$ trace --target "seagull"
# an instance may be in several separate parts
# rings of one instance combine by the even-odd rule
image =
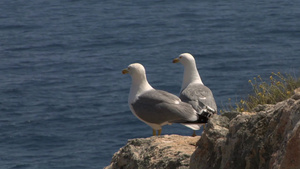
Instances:
[[[179,57],[174,59],[172,63],[181,63],[184,67],[184,71],[183,80],[180,92],[180,96],[179,97],[182,101],[190,104],[200,115],[205,117],[209,119],[213,114],[217,113],[217,106],[212,92],[208,87],[204,85],[201,79],[197,69],[195,60],[193,56],[188,53],[184,53],[179,55]],[[194,134],[195,136],[195,130],[194,132],[193,136]]]
[[[157,130],[160,136],[162,131],[162,126],[167,124],[178,123],[182,124],[194,130],[199,130],[203,124],[207,123],[207,119],[200,116],[194,108],[190,104],[183,102],[180,98],[175,95],[162,90],[156,90],[148,83],[145,69],[143,65],[139,63],[133,63],[126,68],[122,70],[122,73],[131,75],[132,82],[128,99],[128,104],[132,113],[140,120],[148,125],[152,128],[153,132],[153,136],[155,136]]]

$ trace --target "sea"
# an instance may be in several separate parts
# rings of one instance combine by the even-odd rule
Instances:
[[[183,77],[183,66],[171,61],[182,53],[191,53],[195,58],[203,83],[212,90],[219,109],[227,105],[229,99],[237,101],[251,93],[252,87],[247,81],[259,75],[267,81],[272,72],[287,73],[299,78],[300,52],[300,0],[225,0],[192,0],[188,1],[176,0],[143,0],[137,1],[127,0],[1,0],[0,6],[0,169],[98,169],[109,165],[113,154],[126,144],[128,139],[152,137],[152,129],[134,116],[130,111],[127,100],[131,83],[131,77],[120,72],[130,64],[137,62],[145,66],[149,83],[154,87],[178,95]],[[192,135],[192,130],[179,124],[163,126],[162,134]],[[196,133],[201,136],[201,130]]]

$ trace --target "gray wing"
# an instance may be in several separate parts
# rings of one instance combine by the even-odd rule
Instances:
[[[180,94],[180,98],[181,100],[190,104],[194,107],[193,108],[197,110],[197,112],[201,111],[205,106],[208,106],[215,110],[215,112],[217,112],[217,108],[216,103],[214,99],[213,95],[210,89],[204,85],[200,84],[190,84],[185,89],[184,88]]]
[[[157,124],[161,124],[165,122],[176,123],[184,122],[188,121],[197,120],[197,116],[195,111],[192,106],[186,103],[180,101],[180,100],[177,96],[167,92],[159,90],[152,90],[143,94],[133,103],[131,105],[134,110],[136,115],[144,121]]]

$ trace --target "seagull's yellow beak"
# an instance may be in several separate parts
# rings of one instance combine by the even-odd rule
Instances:
[[[122,70],[122,74],[127,74],[129,72],[127,68]]]
[[[173,61],[173,63],[178,63],[179,61],[178,57],[177,59],[176,57]]]

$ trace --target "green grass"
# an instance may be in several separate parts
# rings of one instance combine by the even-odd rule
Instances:
[[[272,74],[267,81],[264,81],[261,77],[261,76],[254,77],[253,80],[249,80],[249,82],[252,86],[253,90],[252,94],[249,94],[247,98],[243,99],[240,100],[240,101],[233,104],[230,98],[229,97],[229,102],[227,107],[226,108],[221,110],[221,114],[223,112],[234,111],[243,112],[245,111],[252,112],[255,107],[260,104],[274,104],[281,101],[285,100],[292,96],[294,92],[294,89],[300,87],[300,78],[296,78],[288,74],[283,75],[279,72],[277,73],[272,73]]]

